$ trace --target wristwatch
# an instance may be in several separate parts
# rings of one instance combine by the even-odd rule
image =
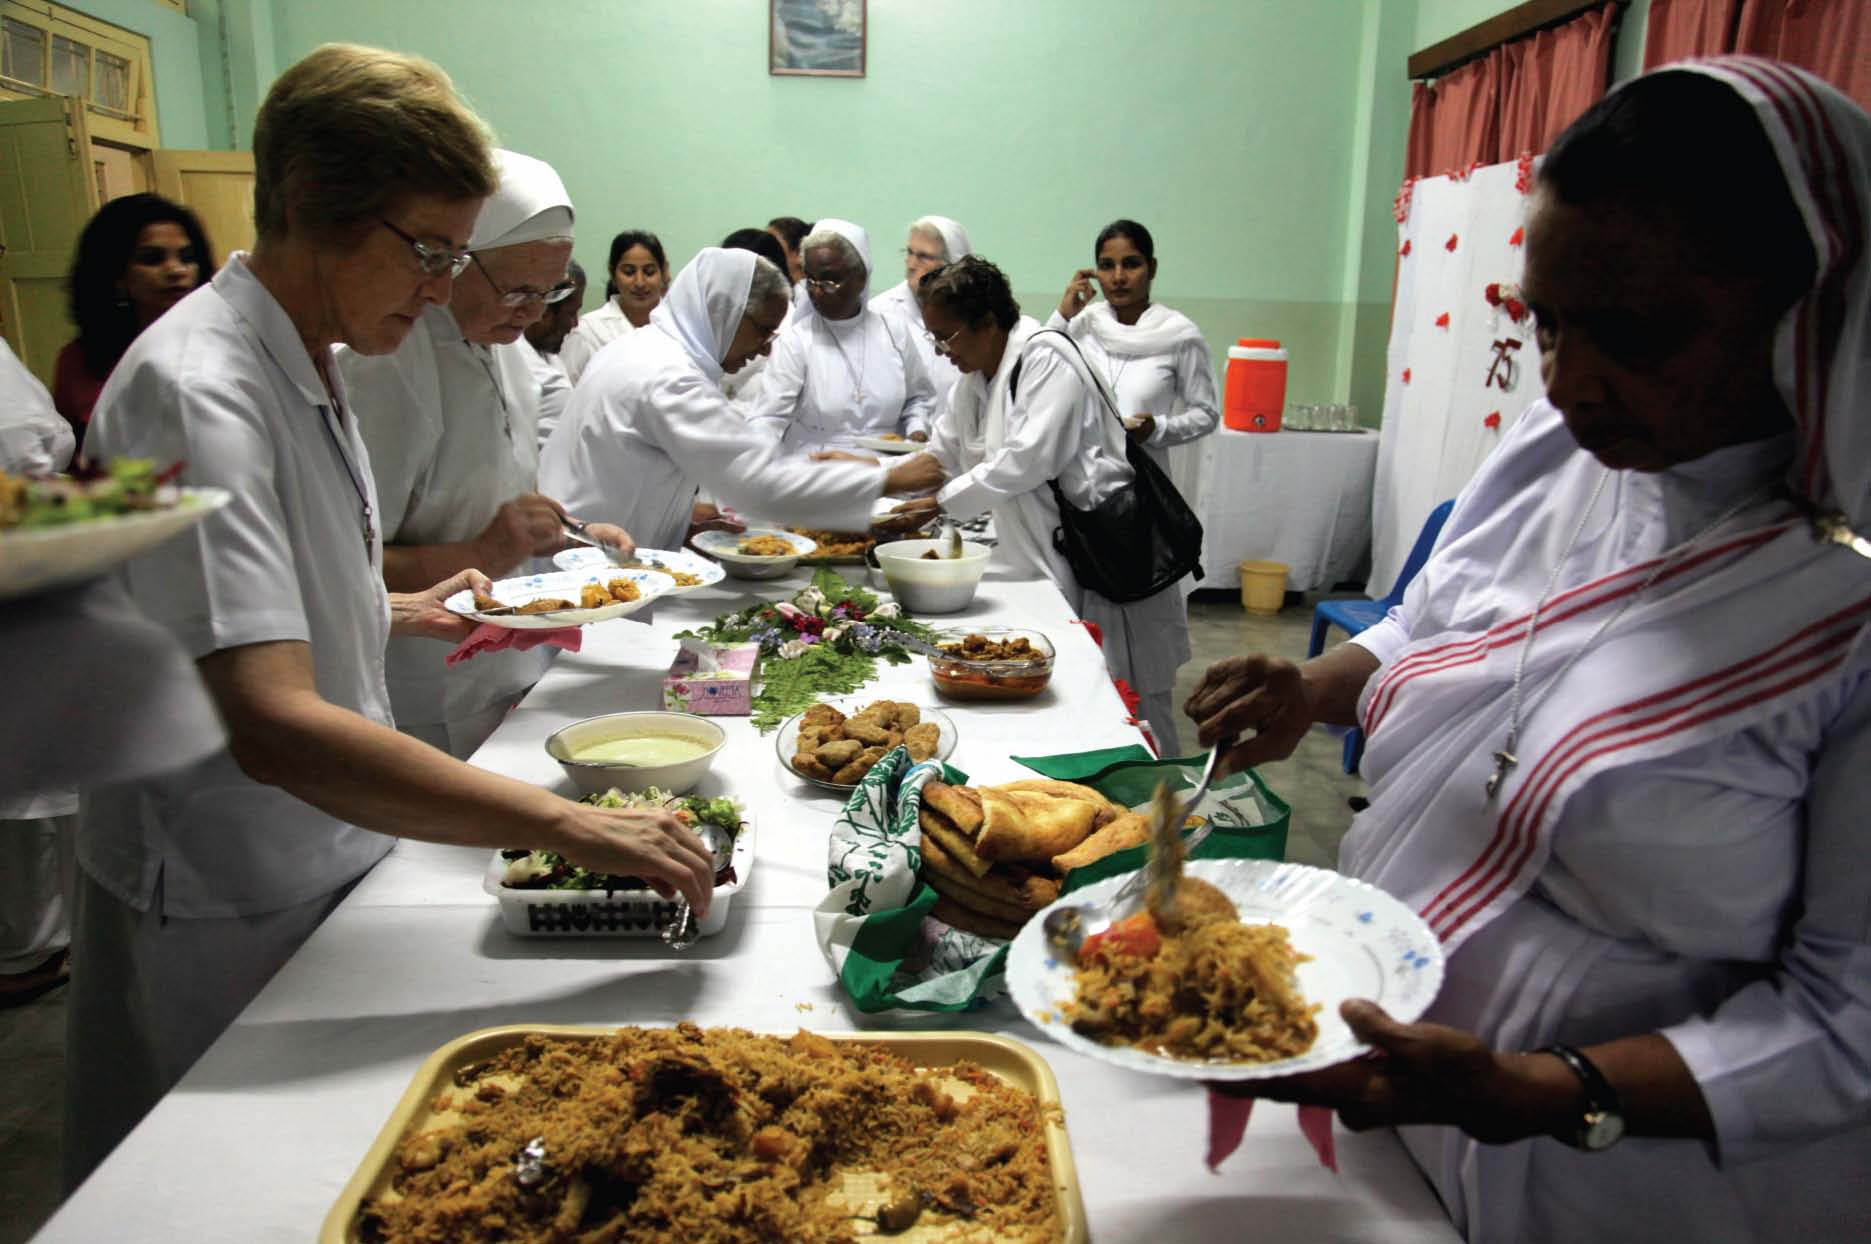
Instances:
[[[1621,1100],[1615,1089],[1592,1062],[1576,1049],[1562,1044],[1553,1044],[1539,1051],[1557,1057],[1577,1075],[1585,1090],[1585,1105],[1571,1138],[1561,1137],[1574,1147],[1587,1152],[1603,1151],[1616,1143],[1624,1135],[1625,1123]]]

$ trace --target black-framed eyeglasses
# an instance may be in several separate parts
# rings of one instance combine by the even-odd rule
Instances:
[[[952,354],[953,343],[958,336],[967,329],[965,325],[944,336],[939,336],[925,328],[924,335],[932,344],[936,351],[944,355]]]
[[[469,258],[496,293],[501,304],[511,308],[518,308],[536,303],[551,304],[561,301],[573,291],[574,283],[567,279],[543,291],[524,287],[508,290],[501,287],[474,253],[470,252]]]
[[[455,252],[432,246],[417,239],[383,218],[378,216],[378,222],[409,245],[415,256],[418,268],[427,276],[438,277],[446,274],[452,278],[460,275],[467,267],[472,257],[467,251]]]

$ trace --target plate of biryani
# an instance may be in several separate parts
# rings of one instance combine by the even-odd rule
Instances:
[[[750,526],[742,532],[705,531],[696,534],[691,542],[696,549],[721,563],[728,574],[741,578],[760,578],[775,577],[791,570],[801,558],[814,552],[817,546],[812,539],[775,527]]]
[[[819,565],[863,564],[866,555],[878,542],[866,532],[841,532],[789,527],[791,533],[813,540],[816,546],[813,552],[801,559],[802,564]]]
[[[163,472],[147,459],[120,459],[83,476],[24,477],[0,473],[0,599],[8,599],[79,583],[100,576],[126,560],[188,528],[228,503],[231,494],[219,488],[180,488],[172,482],[175,467]]]
[[[670,590],[674,580],[659,572],[617,568],[588,571],[560,571],[499,581],[486,593],[464,589],[443,601],[448,610],[476,620],[509,629],[552,629],[597,623],[635,612]]]
[[[725,575],[719,564],[688,550],[665,550],[637,548],[633,557],[620,561],[612,559],[604,550],[587,546],[580,546],[562,550],[553,556],[554,565],[563,571],[598,572],[614,568],[648,570],[669,576],[674,584],[665,594],[681,594],[722,581]]]
[[[501,1027],[472,1032],[440,1048],[423,1064],[324,1222],[320,1244],[411,1244],[460,1239],[496,1239],[514,1244],[597,1239],[618,1244],[757,1244],[837,1244],[877,1237],[915,1244],[1084,1244],[1089,1234],[1054,1077],[1038,1054],[1019,1042],[985,1034],[895,1032],[770,1035],[684,1023],[670,1028]]]
[[[1419,1019],[1435,997],[1443,977],[1442,947],[1425,923],[1408,907],[1373,886],[1328,870],[1264,859],[1189,860],[1172,882],[1176,899],[1168,917],[1157,900],[1084,943],[1076,966],[1057,957],[1043,934],[1044,919],[1054,907],[1107,901],[1134,873],[1106,879],[1065,896],[1026,923],[1012,943],[1006,969],[1010,993],[1024,1015],[1054,1040],[1077,1051],[1127,1069],[1184,1079],[1240,1080],[1292,1075],[1344,1062],[1365,1050],[1337,1013],[1341,1002],[1356,997],[1372,999],[1402,1023]]]

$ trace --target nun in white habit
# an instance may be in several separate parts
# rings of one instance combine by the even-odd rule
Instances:
[[[787,280],[773,264],[747,251],[706,248],[679,274],[646,328],[601,351],[576,387],[564,418],[546,445],[540,468],[542,486],[571,506],[616,515],[646,547],[678,548],[688,536],[697,489],[744,513],[820,528],[861,531],[869,526],[874,501],[886,492],[910,492],[940,483],[940,470],[928,455],[917,455],[886,470],[860,462],[815,462],[787,451],[736,412],[720,389],[721,376],[768,350],[788,306]]]
[[[751,419],[793,449],[856,450],[860,438],[891,435],[926,441],[935,404],[933,384],[922,365],[908,328],[869,310],[866,304],[871,263],[867,231],[847,220],[821,220],[801,245],[808,301],[778,339],[766,366],[761,393],[751,409]]]
[[[370,455],[385,536],[384,578],[391,591],[413,591],[471,567],[497,578],[563,546],[559,507],[536,492],[540,388],[532,376],[522,335],[551,301],[570,292],[563,280],[573,243],[573,210],[562,181],[547,163],[509,151],[496,151],[501,187],[485,202],[470,240],[471,268],[455,280],[449,304],[429,306],[396,352],[369,357],[341,346],[336,355]],[[488,653],[454,667],[445,666],[448,647],[424,638],[399,636],[390,638],[385,661],[397,727],[461,758],[471,754],[540,675],[549,661],[546,649]]]
[[[946,217],[928,214],[910,225],[904,250],[906,279],[871,299],[870,310],[907,329],[910,340],[934,386],[938,410],[946,407],[950,394],[961,375],[952,362],[935,349],[934,342],[925,329],[914,288],[926,274],[974,253],[967,232],[958,222]]]
[[[1000,541],[999,556],[1015,573],[1047,576],[1081,617],[1100,627],[1107,668],[1136,692],[1162,755],[1179,752],[1173,697],[1175,674],[1191,653],[1182,592],[1174,585],[1140,601],[1119,604],[1080,586],[1066,558],[1052,545],[1060,514],[1050,484],[1055,482],[1069,504],[1091,509],[1134,481],[1124,448],[1125,429],[1103,404],[1094,375],[1067,342],[1021,314],[1002,273],[992,264],[974,256],[949,267],[921,288],[925,320],[963,374],[928,446],[951,479],[932,500],[909,502],[904,514],[926,513],[931,507],[964,521],[991,510]]]

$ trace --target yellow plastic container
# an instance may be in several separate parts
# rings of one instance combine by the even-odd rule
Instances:
[[[1243,561],[1239,567],[1242,604],[1247,611],[1264,614],[1277,614],[1283,606],[1289,567],[1285,564],[1268,561]]]

